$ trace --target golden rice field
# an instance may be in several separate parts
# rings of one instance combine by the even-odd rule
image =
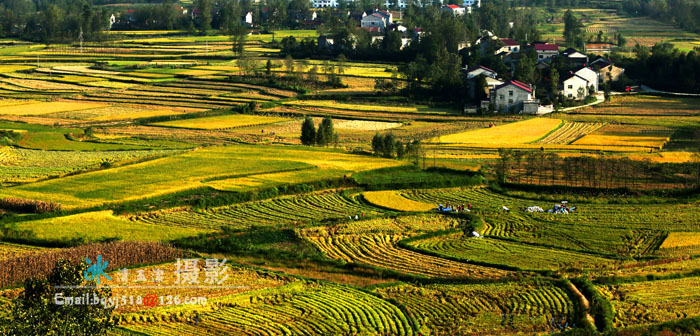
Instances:
[[[168,157],[111,169],[92,172],[3,189],[0,193],[0,197],[13,197],[42,200],[61,203],[66,208],[83,208],[108,203],[153,197],[205,186],[207,182],[244,177],[252,177],[256,175],[317,168],[317,179],[328,178],[338,178],[356,172],[406,164],[406,162],[386,159],[361,157],[336,151],[298,147],[261,146],[249,145],[234,145],[236,146],[208,147]],[[293,179],[286,183],[296,183]]]
[[[363,192],[362,194],[365,200],[371,204],[384,208],[399,211],[428,211],[434,209],[434,205],[422,202],[407,199],[401,196],[397,191],[388,190],[386,191],[375,191]]]
[[[34,246],[17,244],[2,242],[0,245],[0,260],[8,259],[17,257],[24,256],[41,253],[48,250],[43,248]]]
[[[163,122],[152,124],[159,126],[182,128],[203,129],[211,130],[212,129],[224,129],[271,124],[293,120],[288,118],[252,115],[234,114],[232,115],[226,115],[193,119],[187,119]]]
[[[549,118],[534,118],[526,120],[488,128],[468,131],[439,137],[436,141],[445,144],[493,145],[508,144],[527,144],[538,140],[544,137],[565,123],[562,120]]]
[[[614,125],[610,124],[603,127],[597,131],[586,135],[573,143],[575,145],[592,145],[646,147],[661,149],[665,143],[669,141],[674,130],[662,127],[627,125]]]
[[[374,111],[393,112],[418,112],[417,108],[413,107],[384,106],[378,105],[352,104],[343,103],[331,100],[298,100],[285,102],[283,104],[292,106],[313,107],[327,107],[344,110],[365,111],[376,112]]]
[[[381,131],[385,130],[399,127],[403,125],[402,123],[396,122],[367,121],[363,120],[339,120],[334,122],[334,129],[341,130],[373,131]]]
[[[663,243],[660,248],[674,248],[700,245],[700,232],[671,232]]]
[[[0,106],[0,115],[40,115],[60,112],[84,110],[104,107],[108,106],[106,104],[96,103],[72,102],[40,102],[38,103],[31,103],[19,105]]]
[[[16,228],[30,232],[35,238],[50,240],[68,240],[78,237],[83,238],[87,241],[96,241],[111,238],[119,238],[120,240],[135,241],[147,240],[152,241],[167,241],[208,232],[206,229],[174,227],[170,227],[133,222],[113,215],[112,211],[106,210],[105,211],[89,212],[66,216],[22,222]]]
[[[688,116],[700,114],[700,99],[696,98],[678,97],[669,97],[638,95],[627,95],[623,96],[613,96],[610,102],[605,103],[582,109],[574,112],[597,114],[622,115],[657,116]]]

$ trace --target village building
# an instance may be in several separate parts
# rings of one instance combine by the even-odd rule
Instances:
[[[539,100],[534,99],[534,90],[531,85],[515,80],[509,80],[494,88],[490,94],[490,104],[494,106],[498,112],[511,112],[515,113],[519,112],[526,113],[537,113],[539,106]]]
[[[501,44],[500,48],[495,51],[495,54],[508,53],[518,53],[520,50],[520,44],[518,43],[514,40],[510,38],[501,38],[500,40]]]
[[[568,63],[574,65],[583,66],[588,63],[588,57],[587,55],[576,50],[572,48],[569,48],[563,51],[562,51],[560,55],[565,58]]]
[[[625,69],[614,65],[608,60],[602,57],[599,57],[589,64],[593,69],[597,70],[599,77],[599,83],[605,83],[609,81],[617,81],[622,74],[624,73]]]
[[[562,80],[559,88],[562,95],[568,99],[578,100],[582,100],[589,94],[589,90],[591,83],[586,79],[574,73],[568,73],[562,77]]]
[[[466,12],[466,8],[460,6],[454,5],[449,5],[441,7],[441,11],[450,13],[454,16],[460,16],[465,14]]]
[[[540,62],[546,61],[551,59],[551,58],[559,55],[558,44],[540,43],[536,43],[532,45],[537,54],[537,61]]]
[[[361,20],[361,28],[379,28],[379,32],[384,32],[388,26],[390,26],[393,22],[392,14],[385,10],[376,10],[369,14],[364,16]]]

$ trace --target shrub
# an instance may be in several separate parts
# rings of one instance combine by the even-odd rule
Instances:
[[[61,211],[61,204],[59,203],[48,202],[36,200],[16,198],[4,198],[0,200],[0,208],[7,210],[23,212],[28,213],[37,213],[39,214],[48,212]]]

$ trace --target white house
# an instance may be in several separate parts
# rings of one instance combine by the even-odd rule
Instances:
[[[593,85],[594,89],[591,93],[590,91],[589,94],[593,94],[599,90],[598,79],[598,74],[593,70],[589,67],[582,67],[578,69],[573,71],[576,75],[583,78],[587,80],[589,84],[589,87]]]
[[[589,93],[589,88],[591,84],[589,81],[582,77],[573,73],[570,73],[563,77],[560,87],[560,93],[565,97],[569,99],[580,100],[586,97]]]
[[[520,45],[514,40],[510,38],[501,38],[500,40],[502,44],[500,48],[495,51],[496,56],[497,55],[503,52],[508,53],[518,53],[520,50]]]
[[[364,16],[361,20],[361,28],[378,28],[380,32],[383,32],[388,26],[392,24],[392,15],[390,12],[383,10],[376,10],[370,15]]]
[[[538,100],[534,99],[534,91],[531,85],[515,80],[509,80],[494,88],[490,95],[491,103],[495,105],[496,109],[504,112],[508,111],[530,113],[537,113],[539,102]]]
[[[461,7],[456,5],[446,5],[448,6],[443,6],[440,11],[450,12],[452,15],[457,16],[464,15],[466,11],[465,7]]]

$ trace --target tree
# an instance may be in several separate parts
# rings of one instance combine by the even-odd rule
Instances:
[[[243,54],[248,31],[244,25],[236,25],[231,28],[230,34],[230,39],[232,43],[232,50],[235,56],[239,57]]]
[[[199,28],[201,33],[205,34],[211,29],[212,15],[212,0],[195,0],[195,7],[199,12]]]
[[[377,154],[378,156],[382,154],[384,150],[383,148],[384,144],[384,136],[379,133],[376,133],[373,138],[372,141],[372,149],[376,156]]]
[[[535,60],[530,59],[527,55],[523,55],[517,65],[515,71],[514,75],[515,79],[525,83],[531,84],[535,82]]]
[[[270,59],[268,59],[266,63],[265,69],[267,77],[271,77],[272,73],[271,71],[272,69],[272,63]]]
[[[395,150],[396,143],[397,141],[395,137],[392,133],[388,133],[388,134],[384,136],[384,142],[383,147],[382,156],[389,158],[393,157]]]
[[[311,84],[315,84],[318,80],[318,66],[316,65],[312,65],[307,74],[307,79],[310,85]]]
[[[583,25],[579,19],[575,17],[570,8],[564,15],[564,36],[566,43],[569,47],[578,48],[583,48],[585,43],[585,38],[583,34]]]
[[[552,68],[550,74],[550,86],[551,94],[552,98],[555,98],[558,94],[559,90],[558,88],[559,76],[560,78],[559,73],[556,68]]]
[[[303,145],[309,146],[313,145],[316,141],[316,131],[314,123],[311,118],[307,116],[302,124],[301,133],[300,139]]]
[[[291,55],[287,55],[287,56],[284,61],[286,71],[287,71],[289,77],[293,77],[295,73],[294,71],[295,69],[295,64],[294,60]]]
[[[324,117],[324,118],[319,126],[318,130],[316,134],[316,143],[319,145],[326,146],[334,141],[335,134],[332,119],[329,117]]]
[[[618,33],[617,39],[619,48],[620,47],[624,47],[625,46],[627,41],[625,37],[620,33]]]
[[[44,279],[27,280],[24,285],[24,291],[13,301],[9,312],[0,319],[0,334],[7,335],[49,335],[86,336],[103,334],[117,324],[110,319],[114,308],[100,304],[66,305],[55,304],[62,297],[112,298],[111,290],[107,288],[95,288],[95,281],[89,281],[82,287],[76,287],[84,284],[83,271],[87,271],[87,264],[73,264],[64,260],[58,260],[51,273]],[[70,286],[66,288],[55,288],[58,286]]]

